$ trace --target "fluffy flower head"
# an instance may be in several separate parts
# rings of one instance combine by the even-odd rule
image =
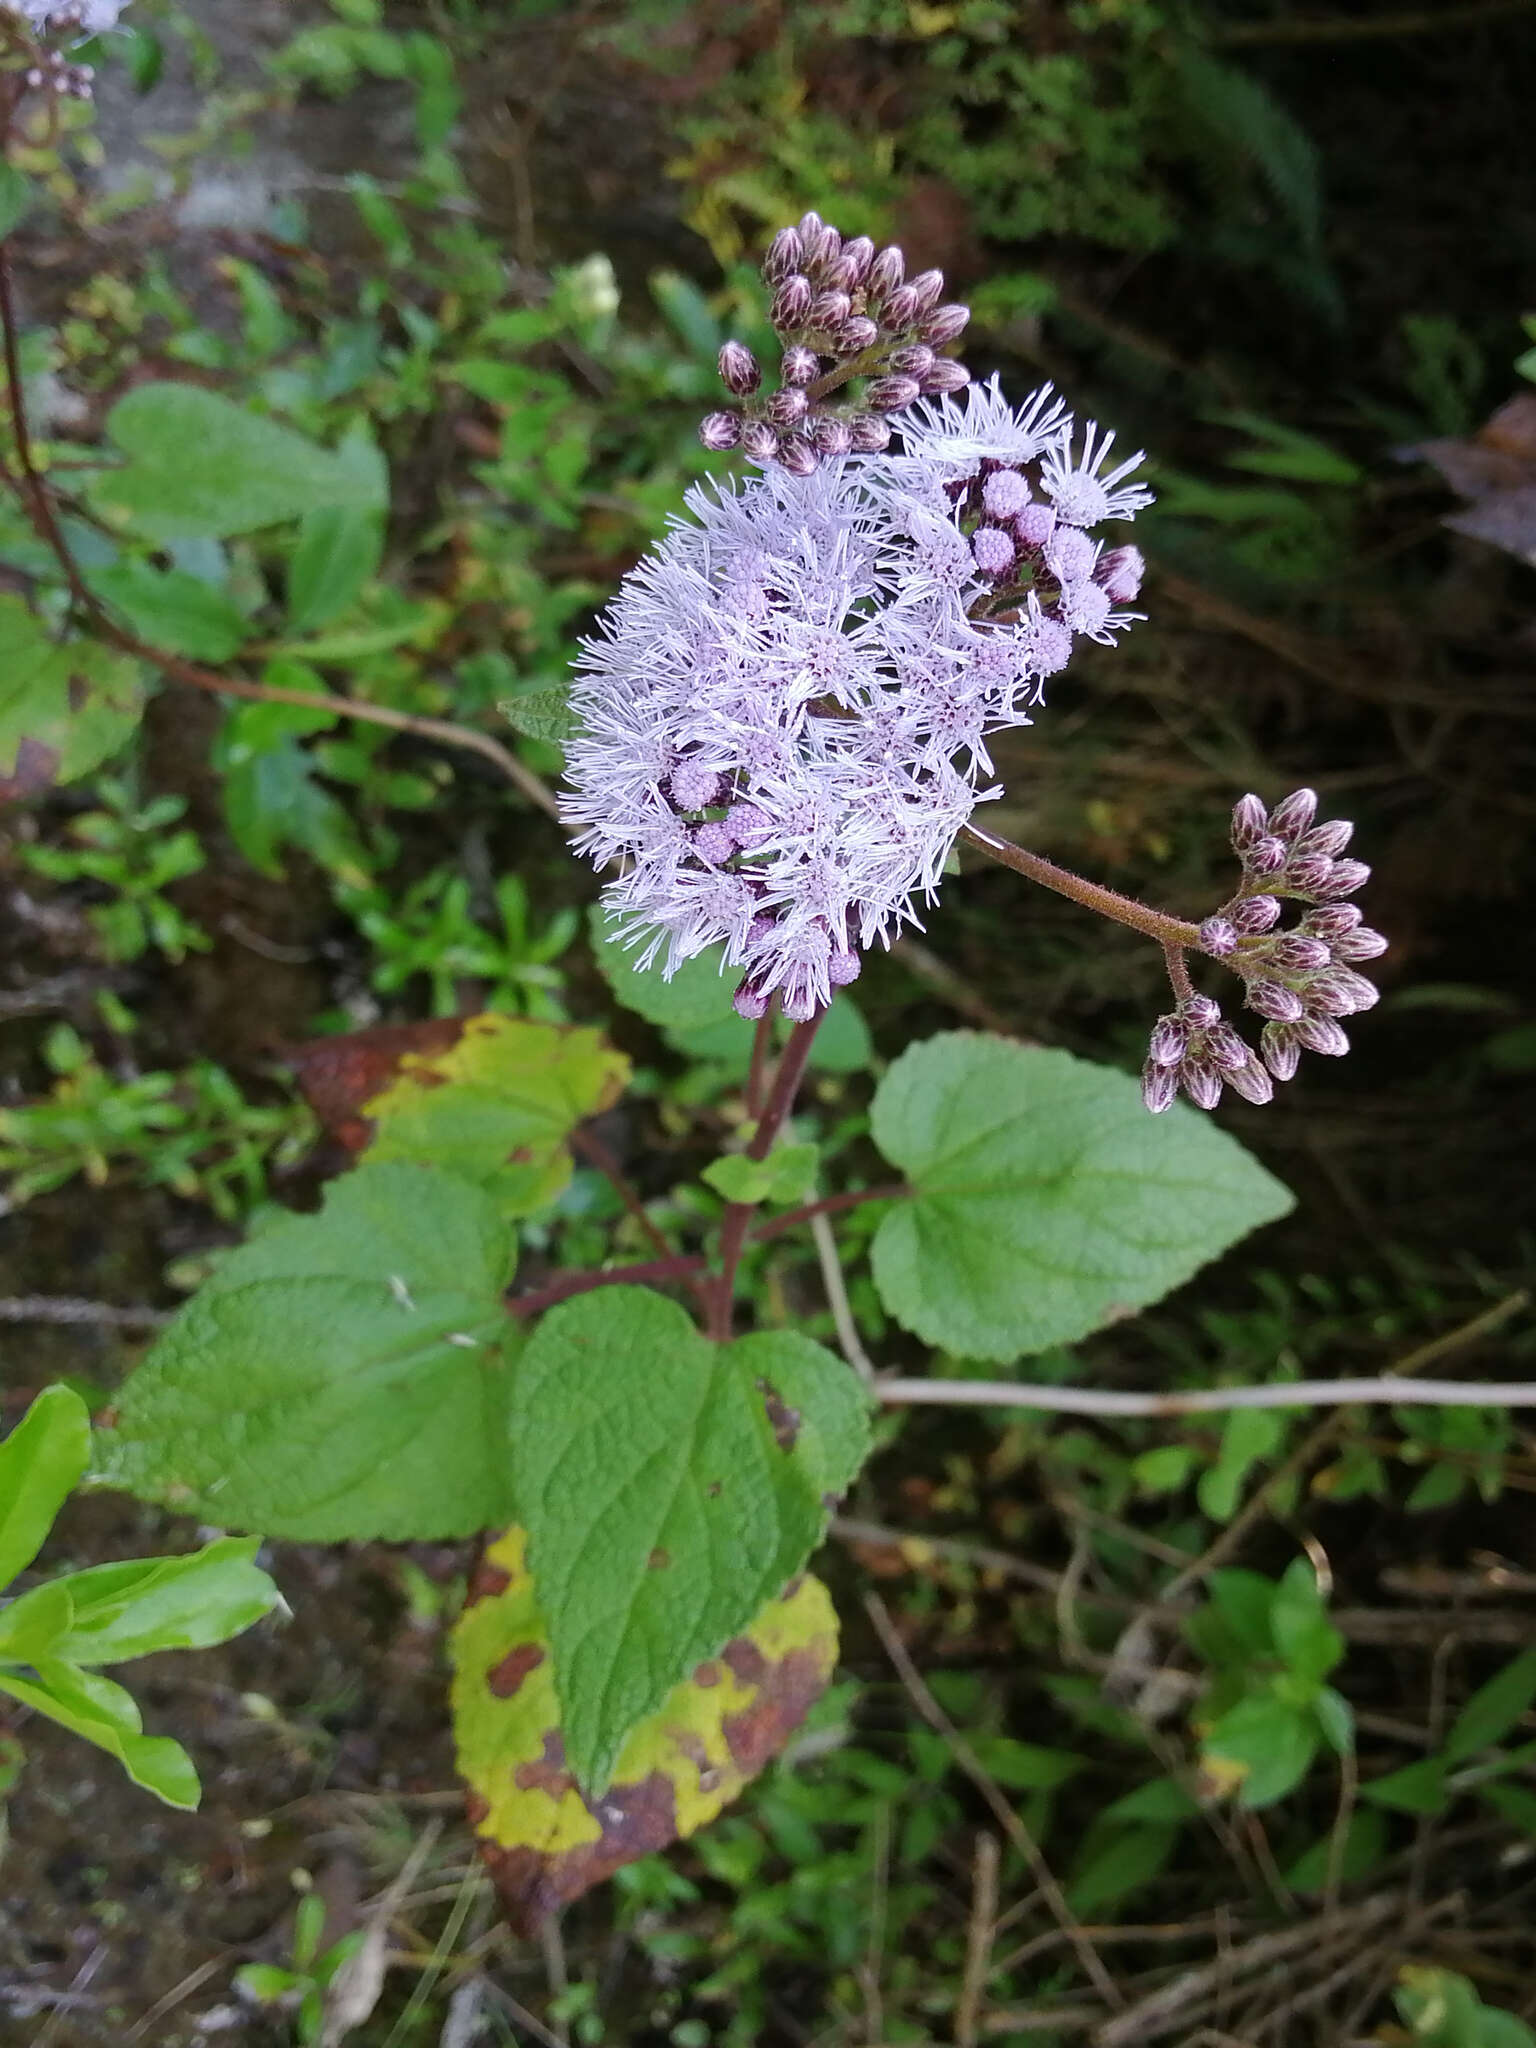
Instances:
[[[1028,724],[1044,678],[1064,667],[1077,631],[1109,643],[1131,620],[1097,576],[1100,549],[1059,504],[1052,549],[1033,541],[1040,489],[1071,470],[1071,418],[1048,386],[1015,411],[994,382],[917,406],[901,420],[901,452],[828,460],[801,476],[780,465],[744,483],[698,486],[662,544],[627,578],[579,663],[572,701],[583,731],[569,749],[564,813],[595,862],[622,864],[604,899],[646,965],[659,957],[666,973],[717,943],[739,975],[738,1010],[759,1017],[775,994],[790,1018],[809,1017],[859,972],[859,949],[891,940],[935,893],[948,853],[993,773],[985,741],[994,730]],[[1125,501],[1124,465],[1103,485]]]

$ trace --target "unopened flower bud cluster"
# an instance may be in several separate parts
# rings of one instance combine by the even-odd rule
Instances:
[[[1354,830],[1347,820],[1316,823],[1317,797],[1309,788],[1293,792],[1270,812],[1256,795],[1245,795],[1234,809],[1231,838],[1244,872],[1240,890],[1199,928],[1199,947],[1243,978],[1245,1006],[1264,1020],[1257,1058],[1209,996],[1189,995],[1155,1025],[1143,1077],[1144,1099],[1154,1112],[1168,1108],[1180,1088],[1198,1107],[1213,1109],[1226,1085],[1255,1104],[1270,1100],[1274,1082],[1294,1077],[1303,1051],[1342,1057],[1350,1043],[1340,1019],[1374,1006],[1379,991],[1357,968],[1387,950],[1385,937],[1365,925],[1359,907],[1348,901],[1370,877],[1367,865],[1344,855]],[[1281,919],[1286,901],[1305,906],[1298,922],[1282,930]]]
[[[970,317],[966,306],[943,302],[944,274],[932,269],[907,278],[903,253],[894,245],[878,248],[868,236],[845,239],[813,211],[775,235],[762,268],[773,293],[770,320],[782,349],[775,388],[765,391],[763,366],[742,342],[728,341],[720,352],[719,372],[736,405],[710,413],[699,428],[704,445],[717,453],[739,447],[751,460],[805,477],[825,458],[879,453],[891,442],[891,418],[920,399],[959,391],[970,379],[966,368],[939,352],[959,337]],[[861,397],[850,399],[845,388],[854,377],[864,380]]]

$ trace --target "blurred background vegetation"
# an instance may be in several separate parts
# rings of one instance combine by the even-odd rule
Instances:
[[[1152,456],[1147,627],[1057,680],[1048,712],[997,749],[1010,835],[1187,915],[1218,901],[1230,802],[1312,783],[1376,869],[1366,906],[1394,943],[1352,1057],[1225,1121],[1299,1193],[1298,1212],[1147,1316],[1024,1371],[1130,1387],[1428,1367],[1529,1378],[1536,1001],[1527,911],[1536,792],[1536,190],[1528,171],[1536,22],[1521,0],[1338,0],[1315,14],[1269,0],[341,0],[325,7],[143,0],[102,53],[98,98],[26,157],[51,194],[18,237],[30,393],[57,481],[136,381],[190,378],[323,438],[373,441],[394,478],[390,528],[339,563],[241,539],[154,564],[120,557],[82,516],[70,532],[91,583],[147,640],[266,682],[483,726],[549,780],[560,765],[538,722],[581,631],[705,467],[695,436],[722,337],[761,329],[756,255],[806,205],[941,267],[976,311],[965,357],[1018,395],[1047,375]],[[894,1422],[821,1565],[847,1617],[843,1680],[790,1755],[713,1831],[579,1904],[540,1952],[503,1934],[455,1807],[436,1664],[469,1559],[452,1547],[277,1548],[293,1615],[140,1689],[205,1765],[202,1813],[172,1817],[32,1727],[0,1868],[0,2013],[38,2047],[147,2041],[786,2043],[1529,2044],[1536,2007],[1535,1437],[1518,1416],[1432,1409],[1070,1427],[1023,1412]],[[689,1179],[687,1105],[722,1129],[741,1114],[736,1050],[663,1037],[612,1004],[585,937],[594,880],[477,756],[289,705],[230,702],[166,681],[129,753],[64,792],[11,791],[0,821],[3,1397],[9,1418],[60,1375],[105,1399],[143,1335],[269,1202],[306,1203],[328,1159],[282,1057],[313,1034],[480,1007],[606,1023],[640,1065],[641,1089],[604,1135],[648,1197]],[[860,1145],[871,1071],[917,1036],[965,1021],[1136,1066],[1162,971],[1138,940],[969,863],[923,937],[870,964],[815,1097],[823,1144]],[[57,1558],[92,1561],[192,1539],[146,1509],[94,1498],[60,1524]],[[752,1272],[759,1317],[832,1330],[814,1260],[776,1244]],[[602,1181],[578,1172],[546,1252],[570,1265],[627,1242]],[[369,2010],[344,2012],[327,1986],[382,1893],[393,1965]],[[19,513],[0,509],[0,589],[25,593],[46,565]],[[1298,1590],[1297,1558],[1319,1575],[1331,1620]],[[848,1282],[866,1329],[882,1324],[853,1260]]]

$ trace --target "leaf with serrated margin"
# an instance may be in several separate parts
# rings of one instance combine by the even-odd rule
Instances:
[[[697,1663],[716,1654],[800,1570],[824,1534],[829,1502],[845,1490],[869,1451],[869,1400],[843,1361],[797,1333],[763,1333],[722,1345],[701,1336],[682,1307],[642,1287],[608,1287],[548,1312],[522,1354],[511,1398],[513,1485],[540,1604],[549,1626],[569,1766],[591,1797],[602,1794],[628,1734]]]
[[[634,1860],[692,1834],[713,1819],[781,1748],[830,1679],[838,1646],[835,1614],[824,1586],[805,1576],[765,1606],[729,1643],[673,1686],[658,1709],[632,1728],[619,1753],[611,1783],[599,1800],[584,1797],[567,1765],[547,1631],[525,1563],[525,1534],[513,1527],[489,1547],[451,1639],[456,1759],[479,1844],[515,1930],[531,1935],[546,1916]]]
[[[871,1248],[875,1283],[888,1312],[927,1342],[965,1356],[1003,1362],[1082,1337],[1110,1320],[1161,1298],[1245,1234],[1291,1209],[1290,1193],[1224,1132],[1183,1104],[1158,1119],[1146,1114],[1136,1081],[1120,1071],[995,1037],[956,1031],[911,1047],[891,1066],[874,1097],[871,1131],[880,1150],[912,1183],[915,1195],[883,1216]]]
[[[221,1525],[304,1540],[447,1538],[493,1527],[511,1512],[506,1445],[508,1384],[518,1337],[502,1301],[514,1265],[511,1237],[492,1197],[454,1174],[405,1163],[368,1163],[330,1186],[320,1215],[288,1217],[227,1257],[120,1388],[113,1427],[98,1434],[99,1475],[132,1493]]]

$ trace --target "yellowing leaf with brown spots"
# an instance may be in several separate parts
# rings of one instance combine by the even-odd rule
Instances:
[[[836,1617],[824,1586],[807,1575],[762,1610],[748,1629],[674,1688],[661,1707],[631,1730],[605,1793],[589,1803],[566,1768],[548,1637],[526,1566],[524,1532],[514,1527],[489,1547],[453,1636],[453,1709],[458,1768],[469,1789],[469,1814],[514,1929],[530,1933],[546,1915],[631,1862],[695,1832],[720,1812],[782,1747],[830,1679],[837,1649]]]
[[[612,1106],[628,1080],[629,1062],[594,1030],[525,1020],[499,1013],[487,1013],[407,1029],[367,1033],[300,1051],[306,1091],[346,1142],[365,1143],[370,1161],[402,1160],[445,1168],[487,1189],[508,1218],[530,1214],[558,1196],[572,1169],[566,1141],[575,1124]]]

